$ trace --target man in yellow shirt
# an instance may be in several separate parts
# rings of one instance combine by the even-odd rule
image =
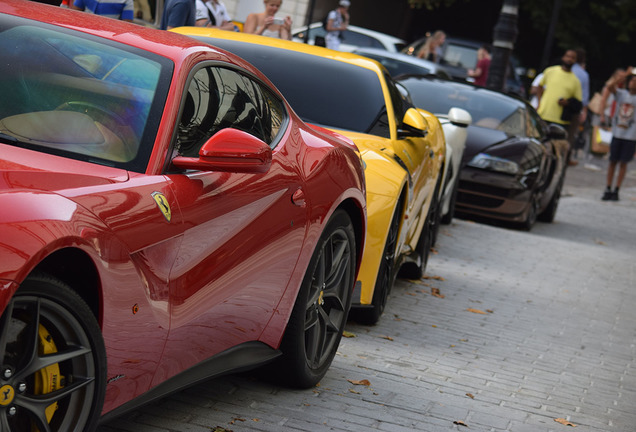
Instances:
[[[543,73],[543,77],[540,81],[538,113],[545,121],[558,124],[562,126],[567,130],[572,118],[578,115],[581,109],[582,93],[582,89],[580,81],[572,71],[572,66],[577,62],[577,55],[575,50],[567,50],[563,56],[560,65],[552,66],[545,69]],[[575,134],[570,133],[568,139],[571,149],[573,146],[573,139]]]

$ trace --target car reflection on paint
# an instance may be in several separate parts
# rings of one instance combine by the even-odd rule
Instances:
[[[0,405],[0,431],[93,431],[97,423],[190,384],[222,374],[267,365],[269,376],[294,387],[312,387],[324,376],[336,352],[347,318],[365,241],[366,201],[361,155],[351,141],[331,131],[302,123],[281,95],[261,73],[242,60],[186,37],[67,9],[18,0],[0,2],[0,172],[0,362],[3,368],[0,383],[5,399]]]

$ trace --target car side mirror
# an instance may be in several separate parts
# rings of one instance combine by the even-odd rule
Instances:
[[[472,117],[469,112],[460,108],[454,107],[449,110],[448,114],[448,118],[453,125],[460,127],[468,127],[472,122]]]
[[[409,108],[405,114],[402,123],[402,127],[398,131],[398,137],[412,137],[414,136],[423,137],[427,136],[429,129],[428,121],[414,108]]]
[[[272,150],[266,143],[250,134],[241,130],[230,128],[225,128],[215,134],[201,147],[198,158],[178,156],[171,161],[176,168],[204,171],[216,171],[242,173],[263,173],[269,170],[272,160]]]
[[[567,139],[567,131],[561,126],[557,125],[551,122],[548,126],[548,132],[547,134],[550,139],[562,140]]]

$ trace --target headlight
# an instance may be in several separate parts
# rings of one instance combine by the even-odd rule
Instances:
[[[483,153],[478,153],[467,165],[472,167],[494,171],[514,175],[519,172],[519,168],[518,164],[512,161]]]

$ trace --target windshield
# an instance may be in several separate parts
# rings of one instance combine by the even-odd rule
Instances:
[[[235,41],[200,37],[198,39],[229,51],[240,56],[255,66],[265,74],[283,94],[294,110],[304,121],[329,127],[390,137],[384,96],[379,78],[376,73],[371,70],[322,57],[288,50]]]
[[[463,108],[470,113],[473,120],[472,125],[485,128],[501,130],[514,135],[525,135],[526,125],[525,107],[522,102],[510,97],[478,87],[457,83],[439,81],[410,77],[398,81],[409,91],[415,106],[437,114],[446,114],[453,107]]]
[[[165,99],[172,68],[171,62],[163,58],[95,37],[20,18],[5,16],[0,18],[0,116],[0,141],[52,154],[143,172],[146,166]]]

